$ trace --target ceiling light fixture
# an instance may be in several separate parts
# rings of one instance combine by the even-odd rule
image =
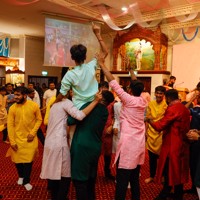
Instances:
[[[127,11],[129,9],[126,7],[122,7],[121,10],[123,11]]]

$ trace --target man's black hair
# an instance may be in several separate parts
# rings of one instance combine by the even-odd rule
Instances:
[[[130,87],[133,95],[136,96],[140,96],[144,89],[144,85],[141,81],[137,80],[131,80]]]
[[[200,88],[200,82],[199,82],[196,87],[197,89]]]
[[[159,91],[165,94],[166,90],[167,89],[163,86],[158,86],[155,88],[155,92],[158,92]]]
[[[32,88],[27,88],[28,90],[28,94],[30,94],[36,91]]]
[[[176,81],[176,77],[174,76],[170,76],[170,80],[173,79],[175,79]]]
[[[175,89],[171,89],[167,91],[166,92],[165,94],[166,98],[171,98],[169,99],[174,100],[179,99],[178,95],[178,91]]]
[[[28,89],[26,87],[20,86],[18,88],[17,86],[14,90],[14,92],[20,92],[22,95],[27,94],[28,94]]]
[[[104,100],[105,98],[106,103],[109,104],[113,102],[114,101],[114,97],[113,93],[108,90],[103,90],[102,92],[102,96]]]
[[[6,91],[6,87],[5,86],[1,86],[3,87],[0,87],[0,91]]]
[[[108,88],[109,88],[109,85],[107,81],[103,81],[99,83],[99,88],[103,87]]]
[[[86,58],[87,49],[84,45],[80,44],[76,45],[73,45],[70,49],[71,56],[72,60],[77,61],[75,62],[80,63],[84,62],[84,61]]]

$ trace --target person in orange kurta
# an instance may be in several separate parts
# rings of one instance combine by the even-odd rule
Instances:
[[[165,180],[164,185],[162,190],[158,196],[153,200],[166,200],[170,193],[173,186],[174,186],[174,195],[173,200],[183,200],[183,184],[188,182],[189,176],[189,143],[186,134],[189,130],[190,126],[190,114],[187,108],[182,104],[178,98],[178,91],[174,89],[166,91],[166,101],[169,107],[167,108],[163,118],[158,121],[154,122],[149,118],[147,120],[154,129],[158,131],[163,131],[163,141],[161,149],[160,156],[158,163],[157,178],[158,181],[161,181],[163,173]]]

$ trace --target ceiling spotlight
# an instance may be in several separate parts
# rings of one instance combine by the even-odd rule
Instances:
[[[123,11],[127,11],[128,10],[127,7],[122,7],[121,10]]]

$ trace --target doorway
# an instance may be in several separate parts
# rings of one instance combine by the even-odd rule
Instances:
[[[50,82],[54,82],[56,86],[58,82],[58,77],[50,76],[44,76],[46,77],[42,76],[28,76],[28,83],[31,82],[35,83],[36,86],[36,83],[39,83],[40,87],[44,82],[47,86],[48,87]]]

